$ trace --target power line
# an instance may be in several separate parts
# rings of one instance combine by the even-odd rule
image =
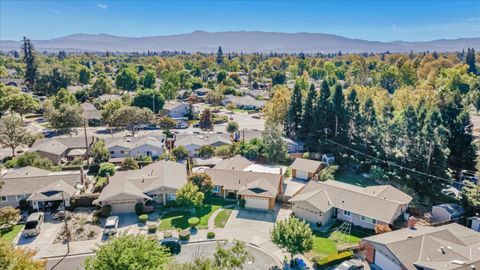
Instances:
[[[415,173],[434,178],[446,181],[451,182],[451,179],[449,179],[433,175],[412,169],[403,166],[390,161],[384,160],[381,159],[362,152],[357,150],[328,139],[327,140],[327,141],[356,153],[370,158],[387,164],[390,166],[394,166],[398,167],[403,170],[407,170],[412,172]]]

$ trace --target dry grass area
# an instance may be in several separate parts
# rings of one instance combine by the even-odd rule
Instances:
[[[70,235],[70,241],[78,241],[91,240],[96,238],[102,231],[101,227],[92,221],[93,215],[88,213],[71,213],[66,217],[67,221],[68,231]],[[65,240],[67,233],[66,235],[65,227],[62,227],[55,240],[54,243],[62,242]]]

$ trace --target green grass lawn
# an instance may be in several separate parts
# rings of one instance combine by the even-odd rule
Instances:
[[[359,243],[363,237],[367,237],[373,235],[374,233],[373,231],[357,227],[352,227],[349,235],[335,230],[343,223],[339,222],[325,233],[314,231],[313,248],[309,255],[312,257],[316,256],[325,257],[334,254],[338,252],[338,245]]]
[[[222,206],[216,205],[206,205],[201,208],[196,210],[196,216],[199,217],[200,221],[199,225],[197,226],[200,228],[207,228],[208,226],[208,221],[213,212],[220,208]]]
[[[165,214],[161,219],[160,225],[158,227],[159,230],[180,229],[185,229],[189,227],[188,222],[188,220],[191,216],[190,212],[184,211],[173,211]]]
[[[9,231],[1,235],[0,238],[1,238],[10,242],[13,241],[13,240],[17,235],[19,233],[23,230],[24,226],[25,225],[15,225],[12,230]]]
[[[379,185],[372,179],[370,179],[363,176],[359,174],[357,174],[349,170],[339,170],[335,175],[335,180],[346,183],[362,187],[372,186],[373,185]]]
[[[225,228],[224,227],[228,219],[229,218],[232,211],[231,209],[225,209],[218,213],[219,214],[215,217],[214,222],[215,227],[221,228]]]

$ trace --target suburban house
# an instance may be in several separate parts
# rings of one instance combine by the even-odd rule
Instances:
[[[83,111],[82,116],[87,120],[89,125],[93,126],[101,124],[102,120],[102,116],[101,111],[96,108],[93,104],[89,102],[86,102],[81,104]]]
[[[122,159],[126,157],[136,157],[140,155],[149,156],[153,158],[159,157],[164,151],[165,135],[161,134],[162,135],[149,135],[138,137],[125,137],[113,139],[106,139],[106,146],[109,151],[111,159]]]
[[[210,176],[214,185],[213,193],[224,198],[231,197],[238,199],[245,199],[245,208],[249,208],[265,210],[270,210],[274,209],[276,196],[283,193],[283,181],[281,174],[263,173],[257,172],[226,169],[215,169],[206,169],[204,172]]]
[[[89,149],[94,141],[94,137],[88,137],[86,140],[85,137],[66,137],[62,138],[52,138],[48,139],[36,140],[32,146],[29,150],[31,152],[36,152],[43,157],[47,158],[57,165],[63,162],[72,160],[78,157],[84,157],[87,151],[87,145]]]
[[[292,210],[296,216],[312,223],[324,224],[334,218],[342,220],[349,221],[354,225],[374,230],[375,224],[393,224],[407,209],[412,197],[389,185],[370,186],[364,188],[332,180],[323,182],[315,181],[309,181],[299,193],[289,200],[292,204]]]
[[[187,169],[185,164],[170,161],[162,160],[148,165],[139,170],[119,171],[108,179],[108,183],[102,191],[98,199],[94,201],[95,204],[104,205],[111,205],[113,213],[121,213],[134,212],[136,203],[144,203],[147,201],[153,201],[157,203],[165,205],[169,201],[175,200],[175,195],[177,190],[187,183]]]
[[[213,92],[214,92],[214,90],[207,88],[197,88],[199,89],[194,89],[193,92],[199,97],[203,97],[207,95],[208,93]]]
[[[248,142],[253,139],[261,139],[262,137],[262,131],[257,130],[253,130],[244,129],[237,131],[233,136],[234,141],[239,141]]]
[[[171,101],[166,101],[162,109],[163,113],[167,115],[172,118],[177,118],[184,117],[188,115],[190,110],[190,106],[189,104],[185,102]]]
[[[319,161],[301,158],[296,158],[294,162],[293,162],[291,166],[292,172],[292,178],[296,178],[304,180],[308,180],[312,179],[315,175],[319,173],[322,168],[322,163]]]
[[[454,203],[443,203],[445,204],[436,205],[432,206],[432,218],[431,218],[433,222],[442,222],[446,221],[457,220],[465,215],[466,211],[459,205]]]
[[[285,143],[287,145],[287,149],[288,153],[300,153],[305,151],[305,147],[304,143],[290,139],[291,138],[282,137],[282,139]]]
[[[27,166],[28,167],[15,168],[1,171],[0,180],[3,184],[0,190],[0,207],[10,206],[15,207],[19,207],[20,201],[24,199],[35,209],[42,209],[47,203],[51,202],[62,201],[62,192],[65,199],[65,204],[68,208],[70,198],[79,193],[86,178],[83,172],[76,171],[53,172],[41,169],[35,167]]]
[[[239,171],[243,171],[248,167],[254,163],[247,159],[241,155],[238,154],[233,157],[228,158],[224,159],[217,164],[214,168],[214,169],[225,170]]]
[[[223,145],[232,144],[229,134],[224,133],[220,134],[210,134],[212,135],[206,134],[180,134],[176,136],[175,146],[183,145],[189,152],[190,156],[196,156],[197,152],[200,147],[206,145],[210,145],[216,147]]]
[[[472,270],[480,268],[480,233],[474,231],[468,228],[455,223],[445,225],[436,227],[430,226],[417,226],[409,220],[409,227],[395,231],[372,236],[362,239],[365,246],[365,253],[368,263],[374,264],[382,269],[395,270],[417,270],[422,269],[427,270],[455,270]]]
[[[263,100],[268,100],[270,97],[270,92],[266,90],[252,90],[254,89],[247,91],[246,94],[256,99],[259,98]]]
[[[256,110],[260,109],[264,107],[266,102],[261,100],[257,100],[254,98],[250,96],[242,96],[226,95],[224,99],[221,102],[222,105],[225,106],[230,103],[235,104],[237,108],[249,110]]]

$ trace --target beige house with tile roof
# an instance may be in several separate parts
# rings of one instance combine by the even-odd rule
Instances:
[[[150,199],[160,204],[165,204],[171,200],[175,200],[175,195],[177,190],[187,183],[187,169],[185,164],[169,161],[162,160],[146,166],[139,170],[121,171],[116,172],[114,176],[111,176],[106,187],[102,191],[99,198],[93,202],[99,205],[111,205],[113,213],[135,212],[135,204],[139,202],[144,203]]]
[[[368,262],[374,264],[382,269],[401,270],[414,270],[423,269],[428,270],[432,269],[441,270],[472,270],[480,268],[480,233],[463,226],[455,223],[451,223],[446,225],[435,227],[417,225],[412,227],[381,234],[369,237],[363,239],[366,249],[365,255]]]
[[[288,201],[292,204],[293,211],[297,217],[304,219],[312,223],[325,223],[332,218],[351,221],[353,225],[370,229],[374,228],[375,224],[392,224],[405,212],[412,197],[389,185],[375,186],[364,188],[332,180],[324,182],[311,181],[296,195]]]

